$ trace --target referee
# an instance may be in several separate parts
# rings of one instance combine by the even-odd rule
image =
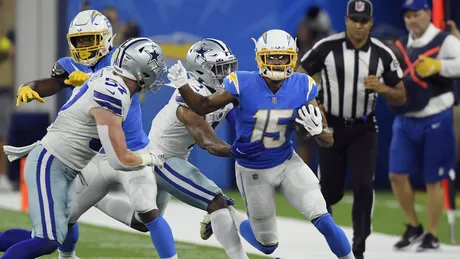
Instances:
[[[354,200],[352,215],[354,235],[353,240],[353,253],[357,259],[364,258],[365,242],[371,231],[371,217],[374,198],[373,181],[376,164],[377,142],[377,134],[374,109],[378,93],[391,105],[401,105],[405,103],[406,95],[405,89],[401,80],[402,74],[401,68],[394,54],[380,41],[369,36],[370,31],[373,24],[373,4],[367,0],[350,0],[347,6],[346,31],[328,37],[320,41],[308,52],[302,58],[298,72],[305,72],[310,75],[321,74],[320,92],[317,99],[321,103],[329,125],[334,135],[334,145],[329,148],[319,147],[319,175],[321,188],[330,212],[330,206],[339,202],[344,194],[344,190],[347,167],[350,167]]]

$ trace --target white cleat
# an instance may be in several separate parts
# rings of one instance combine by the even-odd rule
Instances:
[[[212,236],[213,232],[211,225],[211,219],[209,214],[206,214],[203,219],[201,223],[200,234],[202,239],[205,240],[209,239]]]
[[[59,251],[59,259],[82,259],[77,256],[76,257],[75,251],[71,252],[63,252]]]

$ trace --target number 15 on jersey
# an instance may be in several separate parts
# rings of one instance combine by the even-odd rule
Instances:
[[[276,148],[282,146],[286,141],[286,134],[287,124],[280,124],[279,121],[281,119],[288,119],[292,117],[294,110],[292,109],[282,109],[280,110],[258,110],[253,117],[256,121],[254,127],[251,138],[251,142],[261,140],[266,148]],[[276,134],[280,136],[277,139],[271,136],[267,136],[267,133],[271,135]]]

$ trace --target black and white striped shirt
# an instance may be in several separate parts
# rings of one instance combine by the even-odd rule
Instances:
[[[324,105],[326,112],[334,116],[350,119],[362,118],[368,115],[374,111],[377,94],[364,88],[364,79],[370,75],[375,75],[379,78],[383,79],[383,83],[391,87],[395,86],[401,81],[402,75],[402,70],[393,52],[380,41],[377,39],[370,37],[364,46],[356,50],[344,32],[327,37],[320,41],[308,52],[301,58],[301,65],[310,76],[321,72],[321,77],[320,92],[318,96],[318,101]]]

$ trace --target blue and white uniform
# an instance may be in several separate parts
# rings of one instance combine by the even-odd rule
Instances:
[[[278,188],[292,205],[310,220],[327,213],[326,205],[319,189],[319,182],[312,171],[294,151],[291,136],[295,123],[295,119],[298,109],[315,98],[318,92],[317,85],[312,78],[304,74],[295,73],[290,77],[286,78],[278,91],[274,93],[270,90],[263,77],[257,72],[240,71],[230,74],[224,81],[224,89],[238,99],[239,106],[235,108],[236,132],[237,138],[241,138],[246,142],[262,141],[267,149],[254,160],[238,159],[235,165],[237,185],[246,203],[248,216],[257,241],[264,245],[274,245],[278,243],[278,238],[275,208],[275,195]]]

